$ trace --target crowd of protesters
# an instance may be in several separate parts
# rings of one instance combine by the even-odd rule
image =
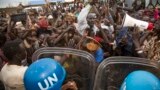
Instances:
[[[160,62],[160,36],[159,25],[160,23],[158,5],[154,8],[150,9],[140,7],[142,6],[134,5],[133,6],[138,8],[129,9],[122,6],[121,7],[121,3],[116,3],[112,2],[108,3],[96,3],[92,2],[87,4],[80,3],[74,6],[50,6],[46,9],[38,11],[30,10],[26,15],[26,20],[15,22],[12,19],[11,15],[3,12],[0,13],[0,58],[1,80],[4,84],[6,90],[23,90],[23,76],[27,67],[33,63],[31,59],[33,53],[37,50],[44,47],[61,47],[77,49],[86,51],[92,54],[95,58],[97,64],[99,64],[105,59],[112,56],[126,56],[146,58],[156,62]],[[143,30],[135,25],[132,27],[123,27],[123,20],[126,13],[132,17],[142,21],[150,22],[154,24],[154,28],[151,30]],[[18,87],[14,88],[16,84]],[[13,82],[15,83],[8,83]]]

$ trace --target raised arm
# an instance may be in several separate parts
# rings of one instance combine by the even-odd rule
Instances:
[[[86,27],[87,28],[88,27],[87,20],[88,19],[86,19],[89,12],[92,6],[89,4],[84,8],[83,8],[78,17],[78,31],[82,36]]]
[[[142,45],[148,36],[149,36],[150,32],[145,32],[144,34],[140,39],[140,45]]]
[[[78,24],[86,24],[87,22],[87,20],[86,19],[89,12],[92,7],[89,3],[85,8],[82,9],[78,17]]]
[[[62,38],[63,36],[64,38],[64,34],[69,31],[72,27],[73,26],[69,26],[66,30],[59,35],[54,42],[54,45],[58,43]]]

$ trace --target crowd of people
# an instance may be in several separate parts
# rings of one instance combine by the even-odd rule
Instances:
[[[159,15],[160,15],[158,6],[152,9],[144,8],[134,4],[133,6],[138,8],[130,9],[120,5],[123,3],[116,3],[111,1],[110,3],[99,3],[91,2],[87,4],[79,3],[73,6],[63,5],[55,6],[48,6],[43,10],[38,11],[31,10],[24,14],[23,12],[16,14],[20,16],[19,17],[9,14],[2,12],[0,14],[0,67],[1,71],[0,78],[4,85],[6,90],[24,90],[23,81],[23,77],[25,72],[29,66],[33,63],[31,58],[34,52],[39,49],[45,47],[59,47],[76,49],[81,50],[88,52],[94,56],[96,64],[98,65],[104,60],[109,57],[116,56],[125,56],[145,58],[158,63],[160,62],[160,33],[159,29],[160,19]],[[141,20],[150,23],[152,23],[150,27],[145,29],[138,26],[139,23],[134,25],[131,27],[125,27],[124,23],[127,15],[138,20]],[[63,86],[64,90],[70,90]],[[128,20],[130,22],[127,24],[134,23]],[[18,20],[22,18],[24,20]],[[78,90],[75,88],[72,90]],[[73,82],[75,87],[75,82]]]

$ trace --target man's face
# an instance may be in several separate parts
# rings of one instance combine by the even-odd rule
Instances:
[[[88,15],[87,20],[87,21],[89,25],[89,26],[93,26],[96,19],[96,16],[90,15]]]
[[[74,22],[72,16],[71,18],[70,16],[66,18],[66,21],[68,25],[74,24],[72,23]]]

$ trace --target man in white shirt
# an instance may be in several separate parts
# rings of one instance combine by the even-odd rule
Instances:
[[[93,5],[89,4],[85,6],[86,7],[82,9],[78,17],[78,24],[77,29],[80,34],[83,35],[84,32],[86,28],[91,28],[94,32],[95,35],[97,31],[99,31],[98,27],[94,24],[94,19],[98,18],[97,17],[95,13],[89,13]]]
[[[24,90],[23,77],[24,74],[27,68],[27,67],[22,66],[14,65],[5,64],[1,71],[1,79],[4,84],[5,88],[5,90]]]
[[[82,9],[78,17],[78,22],[77,29],[80,34],[83,35],[85,30],[87,29],[85,28],[91,28],[89,29],[93,30],[95,36],[98,30],[99,32],[99,28],[95,25],[95,21],[97,18],[98,12],[96,8],[93,3],[90,4],[86,5],[85,8]],[[110,33],[113,33],[114,29],[113,25],[108,26],[103,23],[102,22],[101,27],[106,29],[109,30]],[[93,11],[94,9],[96,13],[90,13],[91,8],[93,8]],[[110,16],[111,20],[113,20],[111,15],[110,14],[109,12],[109,18]]]
[[[8,59],[8,63],[5,64],[2,69],[0,73],[0,79],[3,83],[5,87],[5,90],[25,90],[24,88],[23,77],[25,72],[28,67],[26,66],[22,66],[21,63],[26,57],[26,55],[27,55],[25,50],[24,48],[20,46],[21,41],[15,40],[17,41],[12,41],[8,42],[5,44],[3,49],[4,53],[4,54],[7,58]]]

